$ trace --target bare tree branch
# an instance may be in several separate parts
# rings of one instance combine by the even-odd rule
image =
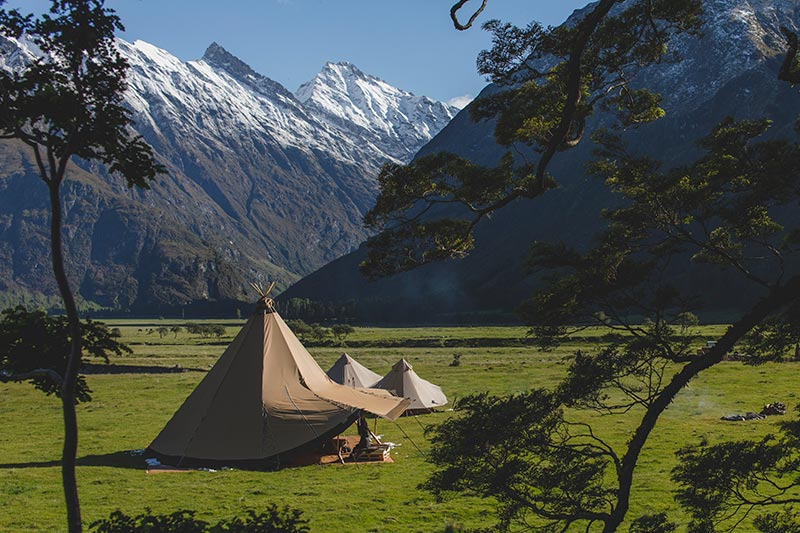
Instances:
[[[486,7],[488,0],[482,0],[480,7],[471,15],[466,24],[461,24],[458,19],[458,11],[470,0],[460,0],[454,5],[453,5],[450,11],[450,16],[456,30],[463,31],[469,29],[473,24],[476,19]]]

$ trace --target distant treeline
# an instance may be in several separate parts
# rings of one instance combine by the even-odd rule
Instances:
[[[353,321],[357,314],[358,306],[355,301],[339,302],[321,302],[303,298],[293,298],[285,301],[278,299],[275,304],[278,311],[285,319],[298,319],[307,322],[326,322],[331,321],[342,322]]]
[[[323,323],[339,323],[343,322],[360,325],[520,325],[520,319],[515,313],[502,310],[479,311],[475,310],[466,310],[456,313],[444,314],[418,302],[414,303],[406,302],[400,303],[381,298],[370,298],[358,300],[338,301],[318,301],[306,298],[293,298],[284,300],[279,297],[276,301],[276,308],[284,318]]]
[[[177,339],[177,335],[185,330],[189,334],[201,336],[205,338],[214,337],[218,339],[225,335],[226,329],[223,325],[217,324],[201,324],[190,322],[181,325],[177,324],[170,326],[161,326],[148,328],[145,330],[139,329],[147,334],[158,334],[161,339],[171,332]],[[119,328],[112,328],[112,336],[119,337],[121,334]]]

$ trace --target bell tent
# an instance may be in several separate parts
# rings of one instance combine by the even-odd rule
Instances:
[[[372,371],[357,361],[345,352],[340,357],[327,372],[327,375],[335,382],[346,386],[367,388],[372,387],[382,379],[380,375]]]
[[[374,387],[390,391],[397,395],[411,400],[411,404],[407,407],[407,412],[431,412],[434,408],[447,404],[447,398],[440,387],[421,378],[414,371],[412,365],[402,358],[392,368]]]
[[[286,462],[294,453],[307,450],[342,432],[356,420],[362,410],[393,421],[408,407],[409,400],[394,396],[384,391],[353,388],[334,383],[319,366],[274,309],[266,291],[262,295],[261,304],[220,358],[150,445],[148,449],[166,463],[181,465],[227,465],[248,468],[272,468]]]

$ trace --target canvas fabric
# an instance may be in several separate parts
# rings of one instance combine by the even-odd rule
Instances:
[[[372,371],[363,365],[346,353],[343,353],[340,357],[326,373],[335,382],[346,386],[367,388],[372,387],[381,380],[382,376]]]
[[[441,387],[423,379],[417,375],[412,366],[405,359],[401,359],[392,368],[389,373],[380,380],[374,387],[387,390],[411,400],[408,410],[430,409],[447,404],[447,399]]]
[[[359,409],[393,421],[400,416],[410,402],[385,391],[346,387],[331,381],[277,313],[260,311],[251,318],[212,368],[150,445],[150,449],[165,456],[196,459],[242,461],[262,459],[285,453],[315,440],[352,420]]]

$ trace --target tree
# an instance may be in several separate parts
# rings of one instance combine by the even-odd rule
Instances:
[[[149,512],[134,516],[129,516],[119,511],[113,512],[109,518],[91,524],[96,533],[149,533],[153,532],[196,533],[204,532],[217,533],[309,533],[308,520],[302,517],[302,511],[287,507],[280,508],[271,503],[265,512],[257,513],[249,510],[245,518],[235,517],[231,519],[224,519],[213,525],[195,517],[195,511],[182,510],[166,515],[154,515]]]
[[[298,318],[299,319],[288,319],[286,322],[289,327],[301,340],[305,340],[312,332],[312,327],[303,320]]]
[[[209,335],[213,335],[218,339],[225,335],[226,331],[224,326],[217,324],[209,326]]]
[[[329,329],[334,337],[339,344],[344,344],[347,337],[355,331],[351,325],[347,324],[335,324]]]
[[[638,457],[661,414],[691,379],[717,363],[740,342],[749,364],[782,359],[791,353],[800,336],[800,274],[798,263],[800,225],[785,226],[777,222],[788,207],[800,198],[796,177],[800,172],[800,145],[784,140],[757,141],[768,130],[768,121],[724,121],[701,143],[707,154],[691,166],[660,173],[657,162],[626,153],[618,138],[599,135],[606,145],[593,169],[626,201],[603,214],[610,224],[594,248],[583,254],[560,245],[538,244],[532,252],[532,264],[551,272],[547,286],[521,308],[541,346],[553,347],[587,325],[605,326],[623,333],[596,354],[576,352],[566,378],[554,391],[538,391],[509,398],[478,396],[462,401],[463,418],[446,422],[434,431],[432,458],[440,467],[428,484],[435,490],[473,490],[498,497],[503,505],[502,526],[527,519],[532,514],[560,528],[576,522],[601,522],[604,531],[616,531],[626,516]],[[697,319],[689,312],[698,292],[673,282],[674,265],[685,261],[734,272],[760,289],[751,306],[710,349],[698,354],[693,349],[691,330]],[[638,413],[641,417],[625,446],[617,450],[587,425],[571,423],[561,406],[591,409],[608,414]],[[475,451],[468,461],[454,457],[465,450],[452,444],[470,436]],[[735,469],[732,456],[718,467]],[[495,424],[507,424],[509,429],[501,432]],[[537,444],[532,453],[524,441]]]
[[[800,487],[800,422],[796,421],[779,423],[781,435],[769,435],[759,440],[746,440],[722,443],[710,446],[705,443],[684,448],[677,453],[681,463],[673,470],[673,478],[680,486],[676,499],[691,514],[690,531],[708,533],[735,528],[755,509],[778,508],[800,503],[797,493]],[[765,533],[800,533],[800,517],[789,509],[758,516],[753,522],[756,529]]]
[[[319,343],[324,343],[329,337],[331,333],[331,330],[320,325],[315,323],[311,325],[311,329],[308,333],[308,337]]]
[[[576,25],[545,28],[535,22],[523,29],[492,20],[483,26],[494,34],[494,47],[478,57],[479,72],[488,75],[502,90],[469,106],[474,120],[496,119],[495,140],[509,150],[496,167],[486,168],[450,153],[431,154],[406,165],[386,164],[378,177],[380,192],[374,207],[365,215],[365,225],[381,232],[367,243],[368,255],[360,269],[369,277],[390,275],[443,259],[464,257],[473,249],[475,226],[515,200],[536,198],[558,185],[556,178],[546,172],[555,155],[578,145],[585,137],[587,119],[599,108],[611,112],[621,127],[631,128],[661,118],[660,96],[648,90],[631,87],[630,81],[639,69],[654,63],[677,59],[667,53],[667,43],[674,34],[699,31],[701,2],[697,0],[600,0]],[[469,2],[462,0],[453,6],[451,13],[457,29],[467,29],[488,2],[484,1],[465,26],[457,20],[458,11]]]
[[[67,354],[64,347],[69,345],[70,330],[66,317],[49,317],[44,311],[28,311],[23,305],[3,310],[0,314],[0,381],[29,381],[38,389],[49,395],[53,394],[60,397],[67,363]],[[87,352],[108,362],[110,354],[119,355],[132,352],[129,347],[116,341],[117,337],[104,324],[85,319],[81,324],[82,345]],[[91,401],[91,391],[82,375],[75,375],[75,403]]]
[[[592,170],[622,200],[604,213],[608,226],[589,251],[573,250],[562,244],[537,243],[531,254],[531,267],[543,274],[546,286],[520,309],[541,347],[552,348],[581,328],[596,324],[624,333],[596,353],[576,352],[565,380],[553,390],[537,390],[509,397],[474,395],[459,402],[460,416],[433,428],[431,459],[438,467],[425,486],[436,492],[465,491],[498,499],[501,530],[515,525],[545,531],[565,531],[572,527],[616,531],[626,519],[634,475],[640,454],[661,414],[692,378],[719,362],[739,342],[752,364],[783,358],[800,338],[799,228],[789,211],[799,198],[800,149],[795,140],[764,140],[769,122],[726,120],[700,143],[706,155],[688,166],[663,172],[660,162],[628,152],[623,141],[612,129],[593,132],[600,149]],[[590,6],[576,25],[545,30],[535,24],[523,29],[493,21],[485,26],[495,34],[494,48],[479,58],[480,69],[506,90],[472,105],[473,117],[496,119],[495,137],[501,145],[519,148],[519,157],[507,154],[496,168],[481,168],[453,154],[433,154],[407,166],[387,165],[380,175],[381,194],[364,221],[382,232],[372,240],[362,271],[373,276],[392,274],[440,259],[464,257],[473,245],[472,230],[479,221],[518,198],[535,198],[556,184],[546,171],[553,156],[583,140],[587,118],[597,107],[615,112],[616,126],[629,127],[661,117],[658,95],[628,86],[630,71],[663,59],[667,41],[674,33],[698,31],[700,2],[600,1]],[[737,275],[753,286],[749,308],[710,349],[698,354],[692,348],[698,285],[675,283],[676,265],[688,262],[696,269]],[[590,409],[609,414],[637,414],[638,423],[624,446],[613,446],[589,425],[572,422],[564,407]],[[662,515],[635,517],[632,531],[671,531],[676,528]],[[462,0],[451,11],[456,27],[469,27],[487,2],[463,26],[456,15],[468,1]],[[789,55],[782,75],[793,79],[797,61]],[[790,518],[769,516],[762,523],[785,525]],[[533,151],[536,161],[517,163]]]
[[[75,410],[76,378],[81,362],[82,338],[77,308],[64,267],[61,233],[61,187],[72,157],[103,163],[111,173],[121,175],[130,187],[148,188],[148,182],[165,169],[154,162],[151,149],[140,137],[132,135],[130,112],[123,105],[127,64],[116,49],[113,32],[124,29],[113,10],[105,8],[103,0],[52,0],[50,11],[37,18],[0,8],[0,25],[4,34],[15,38],[25,34],[41,51],[41,55],[19,71],[0,73],[0,138],[21,140],[33,151],[40,177],[48,188],[50,203],[51,256],[54,274],[65,307],[70,333],[70,347],[61,390],[64,419],[64,445],[62,457],[62,477],[70,532],[81,531],[81,521],[75,470],[78,434]]]
[[[198,335],[202,333],[203,328],[200,324],[191,322],[192,323],[187,323],[185,324],[185,328],[186,330],[189,334]]]

